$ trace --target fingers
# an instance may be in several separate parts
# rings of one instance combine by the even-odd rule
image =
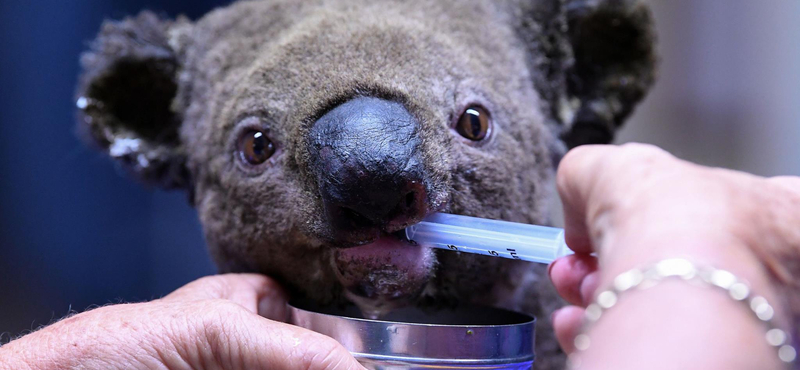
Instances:
[[[656,200],[649,190],[657,187],[663,187],[665,175],[670,174],[674,177],[679,161],[664,151],[656,147],[642,144],[626,144],[622,146],[596,145],[583,146],[570,150],[560,163],[557,174],[557,188],[563,204],[565,223],[565,237],[567,245],[577,253],[590,254],[610,244],[606,242],[611,234],[611,226],[619,227],[619,213],[626,213],[622,218],[628,221],[634,220],[631,214],[647,207],[638,200],[646,202]]]
[[[188,284],[165,297],[166,301],[181,300],[191,301],[198,300],[225,299],[235,303],[252,312],[273,320],[286,321],[288,317],[288,310],[287,306],[288,296],[275,281],[265,276],[256,274],[226,274],[204,277]]]
[[[555,311],[552,317],[552,320],[556,337],[562,349],[568,354],[572,353],[575,349],[574,344],[574,338],[580,331],[584,315],[584,309],[576,306],[568,306]]]
[[[561,160],[557,176],[557,185],[564,209],[566,242],[577,255],[558,260],[550,266],[550,277],[559,294],[572,305],[554,313],[553,323],[558,341],[567,353],[574,350],[574,339],[583,319],[583,306],[590,302],[599,285],[610,286],[618,273],[662,259],[686,256],[702,263],[725,267],[746,278],[754,289],[768,298],[774,294],[772,285],[777,281],[796,288],[796,278],[800,273],[796,256],[800,255],[800,234],[797,227],[800,221],[800,177],[782,177],[769,180],[733,171],[708,168],[683,162],[654,147],[639,145],[619,146],[589,146],[573,149]],[[601,266],[591,265],[579,255],[595,252]],[[800,308],[800,299],[796,299],[790,306]]]
[[[602,169],[602,157],[612,148],[605,146],[581,146],[568,152],[559,165],[557,176],[557,189],[562,200],[565,223],[565,239],[568,246],[576,252],[588,254],[593,252],[591,238],[586,219],[588,197],[596,183],[596,179]]]
[[[571,255],[559,259],[553,262],[548,271],[551,279],[559,295],[569,303],[575,305],[585,306],[591,299],[598,284],[597,277],[597,271],[598,267],[597,260],[594,256],[588,255]]]
[[[364,369],[346,349],[333,339],[296,326],[269,320],[253,314],[234,305],[215,307],[214,311],[207,314],[195,327],[208,342],[208,346],[202,348],[199,357],[189,363],[197,361],[212,361],[227,369],[243,369],[316,370],[351,370]]]

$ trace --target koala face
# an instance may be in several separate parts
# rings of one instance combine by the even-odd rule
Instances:
[[[371,316],[401,305],[475,303],[528,311],[545,322],[557,301],[539,266],[521,262],[438,251],[408,242],[398,233],[435,211],[529,223],[548,224],[546,199],[556,163],[565,148],[586,143],[607,143],[652,82],[655,61],[649,12],[634,0],[380,1],[312,1],[268,0],[239,2],[213,12],[193,24],[187,19],[163,20],[150,13],[104,25],[91,50],[83,56],[84,73],[79,89],[80,125],[94,142],[146,182],[188,190],[201,220],[210,249],[222,272],[260,271],[280,281],[296,297],[331,305],[352,300]]]
[[[249,23],[274,9],[274,3],[242,3],[203,20],[196,26],[222,38],[202,42],[211,48],[188,63],[206,74],[207,87],[192,90],[186,98],[190,118],[181,129],[191,171],[195,175],[195,200],[213,251],[226,270],[260,271],[279,278],[315,300],[332,300],[345,291],[351,300],[378,305],[406,304],[428,288],[430,295],[470,300],[448,281],[446,288],[432,279],[445,269],[471,290],[484,285],[484,295],[498,278],[489,272],[502,270],[484,258],[458,257],[448,266],[428,248],[415,248],[392,235],[431,212],[442,211],[527,222],[546,222],[543,212],[544,188],[553,169],[547,146],[554,141],[529,76],[497,72],[526,69],[524,51],[500,40],[513,40],[512,29],[490,15],[499,12],[487,3],[470,4],[457,11],[439,3],[428,4],[366,3],[358,7],[312,7],[295,25],[275,30],[269,21],[245,34],[265,35],[257,38],[216,32],[221,20]],[[244,154],[253,149],[249,137],[260,133],[271,149],[269,158],[253,162]],[[478,113],[472,140],[456,128],[471,125],[468,111]],[[445,14],[458,21],[443,23],[425,14]],[[223,42],[232,38],[248,44],[231,46]],[[231,55],[240,50],[251,51],[247,57]],[[209,96],[205,90],[220,90],[219,94]]]

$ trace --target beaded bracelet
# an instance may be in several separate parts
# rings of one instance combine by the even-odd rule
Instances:
[[[781,329],[776,327],[772,320],[775,312],[773,308],[764,297],[751,294],[750,287],[728,271],[707,266],[699,267],[685,259],[676,258],[663,260],[643,269],[633,269],[619,274],[613,281],[613,285],[610,289],[602,291],[597,295],[594,302],[586,307],[585,311],[583,328],[574,340],[575,352],[570,355],[568,361],[570,370],[580,366],[580,352],[584,351],[590,347],[590,339],[587,333],[589,326],[598,321],[605,311],[615,306],[621,293],[635,289],[640,290],[649,288],[666,279],[673,278],[694,283],[706,284],[723,290],[734,300],[746,305],[767,328],[765,337],[768,344],[776,349],[780,361],[788,365],[792,365],[797,357],[797,351],[792,345],[790,334]]]

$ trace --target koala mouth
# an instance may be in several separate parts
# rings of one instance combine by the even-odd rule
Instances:
[[[412,304],[424,289],[433,273],[436,259],[431,248],[409,242],[402,231],[385,235],[367,244],[350,247],[333,249],[332,261],[337,277],[345,290],[347,298],[358,306],[365,317],[375,319],[379,318],[395,308]]]

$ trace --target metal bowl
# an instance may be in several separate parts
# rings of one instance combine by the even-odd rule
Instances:
[[[323,308],[295,302],[290,305],[291,323],[331,337],[336,340],[352,353],[357,360],[369,369],[530,369],[534,360],[534,345],[535,319],[530,316],[505,310],[476,306],[424,311],[417,309],[399,309],[380,320],[363,319],[356,307],[336,308]]]

